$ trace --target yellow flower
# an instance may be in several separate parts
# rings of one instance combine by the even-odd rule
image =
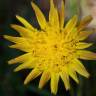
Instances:
[[[88,73],[83,65],[80,61],[79,59],[90,60],[96,60],[96,53],[95,53],[85,50],[93,44],[89,43],[85,43],[84,40],[93,32],[82,31],[86,25],[90,22],[92,18],[89,16],[88,16],[82,20],[81,21],[77,27],[76,23],[77,25],[77,16],[73,16],[73,17],[64,27],[64,5],[63,0],[62,0],[61,7],[58,12],[57,8],[54,5],[53,0],[50,0],[50,4],[49,21],[46,20],[43,14],[37,6],[32,1],[32,6],[35,12],[40,28],[39,30],[35,28],[31,25],[23,18],[19,16],[16,16],[19,21],[24,25],[24,27],[22,26],[16,25],[12,25],[12,28],[19,32],[20,33],[20,37],[16,37],[10,36],[5,35],[4,37],[10,41],[14,42],[15,44],[10,46],[11,48],[15,48],[25,52],[25,54],[18,57],[9,61],[10,62],[7,63],[12,64],[20,63],[20,65],[14,70],[17,71],[24,69],[32,69],[32,70],[27,77],[24,82],[24,84],[26,84],[40,75],[41,75],[40,81],[39,84],[39,88],[42,88],[51,78],[51,85],[50,83],[51,88],[51,92],[54,94],[56,94],[58,89],[58,83],[61,77],[62,81],[63,80],[66,90],[69,90],[70,88],[69,77],[70,77],[75,81],[78,83],[79,83],[79,81],[77,77],[77,73],[78,73],[83,76],[88,78],[89,77],[89,73]]]

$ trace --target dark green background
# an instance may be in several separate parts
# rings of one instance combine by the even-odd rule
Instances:
[[[14,24],[21,24],[16,20],[15,15],[17,14],[24,17],[32,24],[36,27],[38,27],[38,23],[37,23],[35,15],[31,7],[30,0],[0,0],[0,96],[52,96],[52,94],[50,92],[50,83],[47,84],[43,90],[39,90],[38,88],[39,78],[41,77],[39,77],[31,82],[31,83],[26,86],[23,85],[23,82],[25,78],[30,71],[31,70],[23,70],[19,72],[15,73],[14,74],[13,69],[18,65],[13,65],[11,66],[7,64],[7,61],[10,60],[10,59],[20,55],[21,54],[23,54],[23,52],[18,51],[20,50],[12,49],[8,48],[8,45],[12,44],[12,43],[4,39],[3,36],[5,34],[9,35],[18,36],[18,33],[12,29],[11,30],[10,24],[16,23]],[[62,82],[61,80],[59,84],[58,92],[57,96],[96,96],[96,61],[82,61],[87,69],[89,71],[91,75],[89,79],[87,79],[83,77],[79,76],[80,82],[80,84],[78,85],[71,80],[70,79],[71,86],[71,90],[68,92],[66,92]],[[69,7],[71,11],[70,15],[73,15],[73,13],[77,13],[76,10],[77,5],[74,2],[74,0],[73,1],[69,6]],[[92,51],[96,52],[96,41],[94,45],[90,50],[94,50]],[[41,7],[43,12],[44,12],[47,17],[48,17],[48,12]],[[33,0],[39,5],[39,1]]]

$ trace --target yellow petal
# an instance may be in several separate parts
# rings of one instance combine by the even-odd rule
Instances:
[[[16,58],[12,59],[9,61],[8,60],[8,64],[12,64],[20,62],[22,62],[20,63],[24,62],[29,59],[32,54],[31,53],[27,53],[27,54],[22,55]]]
[[[67,68],[66,67],[62,70],[64,71],[60,73],[61,79],[63,80],[66,90],[69,90],[70,89],[69,76]]]
[[[21,43],[26,41],[26,39],[21,37],[16,37],[12,36],[4,35],[4,38],[12,42],[17,43]]]
[[[79,50],[79,52],[78,50],[76,54],[79,56],[80,59],[89,60],[96,60],[96,53],[90,51],[84,50]]]
[[[76,44],[76,49],[84,49],[89,47],[93,45],[92,43],[88,43],[80,42]]]
[[[54,13],[55,9],[55,8],[53,0],[50,0],[50,5],[49,18],[49,23],[52,25],[54,25],[54,19],[55,17],[54,15],[55,11]]]
[[[70,21],[66,24],[65,28],[65,31],[69,33],[74,29],[77,23],[77,15],[75,15],[75,17],[74,15],[72,19],[70,19]]]
[[[75,40],[77,38],[78,34],[77,28],[73,28],[73,30],[71,32],[67,33],[67,35],[65,39],[66,39],[66,42]]]
[[[44,71],[42,75],[39,83],[39,87],[40,89],[44,87],[44,86],[48,81],[50,78],[50,72],[46,71]]]
[[[31,46],[29,46],[28,42],[22,42],[24,43],[15,44],[8,47],[13,48],[15,48],[25,52],[32,52],[32,50]]]
[[[11,27],[17,31],[19,32],[22,37],[33,37],[33,32],[28,29],[18,25],[13,24],[15,25],[12,24]]]
[[[75,59],[73,61],[72,68],[77,72],[83,76],[87,78],[89,77],[89,74],[83,65],[79,60]]]
[[[21,64],[13,70],[16,72],[19,71],[23,69],[30,69],[34,67],[35,66],[37,65],[33,64],[31,60],[29,61],[27,63],[27,61],[22,64]]]
[[[65,8],[64,3],[64,2],[65,1],[61,0],[61,6],[59,12],[60,20],[60,24],[61,30],[63,28],[64,24],[65,13],[64,6]]]
[[[34,79],[39,76],[42,72],[41,71],[37,69],[33,69],[26,78],[24,82],[25,86],[27,84]]]
[[[70,33],[70,38],[72,39],[76,39],[78,35],[78,31],[77,28],[74,28]]]
[[[71,63],[69,68],[68,66],[68,72],[71,78],[77,83],[79,83],[79,81],[76,73],[75,70],[74,70],[70,67],[72,66]]]
[[[51,92],[54,94],[56,94],[58,90],[58,86],[59,78],[59,74],[57,73],[52,73],[51,76]]]
[[[50,8],[49,17],[49,21],[50,25],[55,26],[58,28],[59,28],[59,18],[57,9],[55,8],[53,0],[50,0]]]
[[[46,20],[43,14],[40,9],[39,9],[37,5],[36,6],[33,2],[31,3],[34,10],[39,24],[41,28],[41,29],[45,29],[47,24]]]
[[[93,19],[92,16],[88,15],[90,16],[86,16],[83,20],[82,19],[78,27],[78,31],[80,31],[86,27],[84,26],[87,26],[92,20]]]
[[[93,32],[84,31],[80,31],[78,37],[79,40],[82,41],[88,38]]]
[[[27,28],[34,31],[37,29],[34,29],[32,25],[28,23],[25,19],[20,16],[17,15],[16,18]]]

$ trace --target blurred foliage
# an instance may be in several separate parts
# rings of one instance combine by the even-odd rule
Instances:
[[[15,73],[14,74],[13,69],[18,65],[10,66],[8,65],[7,61],[11,59],[12,58],[19,56],[21,54],[23,54],[24,53],[15,49],[12,49],[8,48],[8,45],[13,44],[3,38],[4,33],[5,34],[9,35],[18,36],[18,33],[12,29],[10,28],[10,24],[14,23],[17,24],[21,24],[16,20],[15,15],[18,14],[21,16],[25,17],[30,23],[36,27],[38,27],[38,23],[37,23],[35,15],[31,7],[31,3],[30,5],[31,0],[0,0],[0,96],[52,96],[52,94],[50,92],[50,85],[49,81],[48,83],[43,90],[39,90],[38,88],[39,78],[41,77],[39,77],[31,82],[31,83],[26,86],[23,85],[23,82],[25,78],[29,72],[31,70],[25,70]],[[96,96],[96,61],[81,61],[84,62],[85,67],[87,68],[91,75],[89,79],[86,79],[80,76],[79,75],[80,83],[79,85],[78,85],[71,80],[71,90],[68,92],[65,91],[62,81],[61,80],[59,84],[59,88],[58,95],[56,96]],[[77,0],[69,0],[69,6],[67,3],[67,7],[68,9],[70,14],[67,15],[70,16],[70,17],[76,13],[79,14],[78,6]],[[96,41],[94,45],[90,50],[94,50],[92,51],[96,52]],[[34,0],[39,6],[40,1]],[[47,10],[46,12],[44,11],[45,14],[48,14]]]

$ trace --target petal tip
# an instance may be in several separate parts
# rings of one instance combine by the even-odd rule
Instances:
[[[24,85],[27,85],[29,82],[30,81],[26,78],[24,82]]]
[[[27,77],[24,81],[24,85],[27,85],[28,83]]]
[[[9,65],[13,64],[13,60],[9,60],[8,63]]]
[[[20,16],[18,15],[16,15],[17,20]]]
[[[24,83],[24,85],[27,85],[28,84],[25,80]]]
[[[35,2],[31,2],[32,8],[36,7],[37,6],[33,3]]]
[[[14,72],[16,72],[20,71],[19,67],[18,67],[14,69]]]
[[[8,35],[6,35],[2,36],[6,39],[8,38]]]
[[[10,24],[11,28],[14,28],[15,26],[15,24]]]
[[[65,88],[67,92],[68,91],[70,90],[70,87],[67,87]]]
[[[40,84],[38,87],[41,91],[42,87]]]
[[[90,74],[88,73],[87,72],[86,78],[90,78]]]

